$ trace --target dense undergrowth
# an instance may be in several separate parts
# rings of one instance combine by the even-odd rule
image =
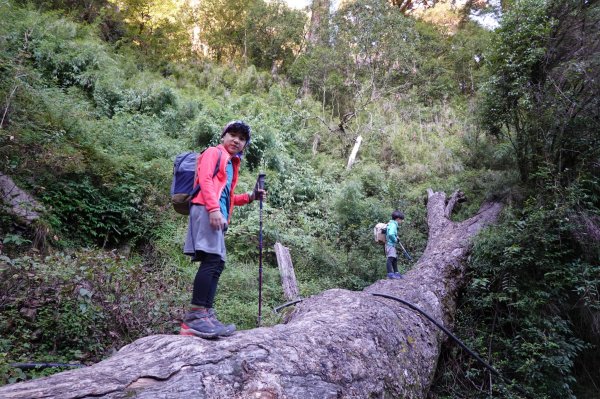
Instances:
[[[406,213],[400,239],[416,260],[426,246],[425,189],[466,192],[468,199],[453,216],[457,221],[473,216],[483,198],[502,197],[508,205],[498,228],[489,229],[478,239],[470,262],[469,283],[461,299],[455,331],[504,374],[538,397],[561,398],[586,392],[598,379],[584,374],[597,369],[599,254],[592,250],[598,215],[597,179],[586,169],[566,187],[552,170],[532,182],[523,180],[510,138],[483,134],[476,122],[479,88],[487,72],[474,58],[485,50],[489,34],[468,24],[450,39],[441,35],[434,27],[389,13],[387,21],[410,30],[413,40],[394,55],[400,64],[408,53],[415,63],[401,67],[396,75],[386,74],[387,63],[373,70],[380,91],[361,80],[362,70],[344,80],[339,71],[350,68],[339,60],[346,48],[313,51],[287,67],[288,74],[277,75],[235,59],[227,63],[193,58],[178,63],[159,55],[147,56],[150,47],[136,48],[123,31],[121,41],[107,34],[107,22],[91,24],[75,21],[60,12],[18,7],[13,1],[0,2],[0,82],[1,102],[0,169],[43,203],[47,211],[34,227],[25,228],[0,208],[0,385],[57,371],[22,371],[9,364],[24,361],[92,364],[145,334],[177,333],[179,318],[188,302],[196,266],[180,253],[187,221],[170,210],[168,198],[172,161],[177,153],[216,144],[223,124],[241,117],[253,127],[252,140],[243,161],[239,192],[252,188],[258,171],[266,171],[269,199],[264,210],[264,325],[273,325],[281,320],[269,310],[284,302],[272,245],[277,241],[289,247],[303,298],[334,287],[358,290],[385,276],[382,249],[371,241],[373,224],[388,220],[390,212],[398,207]],[[257,325],[258,211],[256,204],[236,209],[227,237],[228,261],[219,286],[216,308],[223,321],[247,330]],[[506,397],[519,397],[503,384],[488,385],[488,376],[462,352],[450,346],[445,351],[432,392],[433,397],[484,397],[498,389]],[[357,135],[364,139],[356,164],[348,171],[345,163]],[[300,77],[308,73],[312,96],[299,96]],[[407,271],[412,265],[404,259],[399,268]],[[355,112],[351,120],[343,119],[350,108]],[[378,25],[365,16],[365,26]]]

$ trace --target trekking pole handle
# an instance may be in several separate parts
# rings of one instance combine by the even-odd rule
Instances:
[[[261,205],[264,198],[263,197],[263,193],[258,193],[258,190],[264,190],[265,180],[265,174],[263,173],[259,173],[254,189],[253,194],[253,199],[257,199],[261,201]]]
[[[259,173],[257,180],[257,188],[260,189],[264,189],[265,180],[265,176],[267,176],[263,173]]]

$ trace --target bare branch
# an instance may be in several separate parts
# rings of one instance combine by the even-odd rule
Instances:
[[[450,219],[451,215],[456,204],[462,202],[466,201],[466,198],[463,192],[456,190],[451,196],[447,204],[445,209],[444,216],[449,219]]]

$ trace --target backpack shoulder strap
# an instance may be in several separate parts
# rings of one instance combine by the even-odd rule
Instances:
[[[221,161],[222,153],[221,149],[218,149],[219,153],[216,165],[214,170],[213,177],[214,178],[217,174],[219,170]]]
[[[213,174],[213,178],[217,175],[219,170],[222,156],[222,152],[221,149],[218,149],[218,156],[217,160]],[[197,180],[197,170],[196,168],[194,179],[194,187],[193,191],[191,195],[192,198],[196,196],[200,190],[200,185],[196,184]],[[204,149],[201,153],[198,154],[197,162],[199,162],[201,155],[208,149]]]

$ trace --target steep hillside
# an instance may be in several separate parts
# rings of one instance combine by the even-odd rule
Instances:
[[[499,228],[485,232],[476,244],[455,330],[474,348],[537,397],[595,397],[598,333],[598,153],[597,2],[517,0],[495,32],[483,29],[456,10],[447,9],[460,23],[448,22],[453,34],[433,23],[435,8],[418,20],[381,0],[344,2],[315,29],[320,40],[305,42],[306,15],[276,2],[250,1],[159,2],[153,1],[0,1],[0,170],[46,209],[31,226],[21,221],[6,207],[0,208],[0,372],[4,384],[57,371],[49,369],[25,373],[9,364],[18,361],[94,363],[134,339],[153,333],[176,333],[196,269],[180,251],[187,220],[171,211],[168,197],[173,159],[179,152],[202,149],[218,142],[224,123],[241,117],[253,128],[252,140],[243,160],[238,191],[250,191],[260,170],[266,172],[269,197],[264,210],[264,309],[284,303],[272,247],[278,241],[289,247],[303,298],[332,287],[359,290],[386,276],[382,248],[373,243],[372,228],[399,207],[406,215],[400,239],[416,261],[423,253],[428,230],[423,205],[426,188],[449,192],[460,189],[468,196],[454,217],[457,222],[473,214],[483,198],[502,198],[507,205]],[[254,205],[236,210],[227,238],[229,260],[221,280],[216,307],[223,320],[246,330],[256,326],[259,212]],[[475,397],[496,389],[495,382],[454,347],[447,346],[433,389],[433,397]],[[358,138],[363,140],[352,168],[347,167],[348,158]],[[271,314],[262,321],[268,325],[282,321]],[[409,270],[413,264],[403,259],[400,270]]]

